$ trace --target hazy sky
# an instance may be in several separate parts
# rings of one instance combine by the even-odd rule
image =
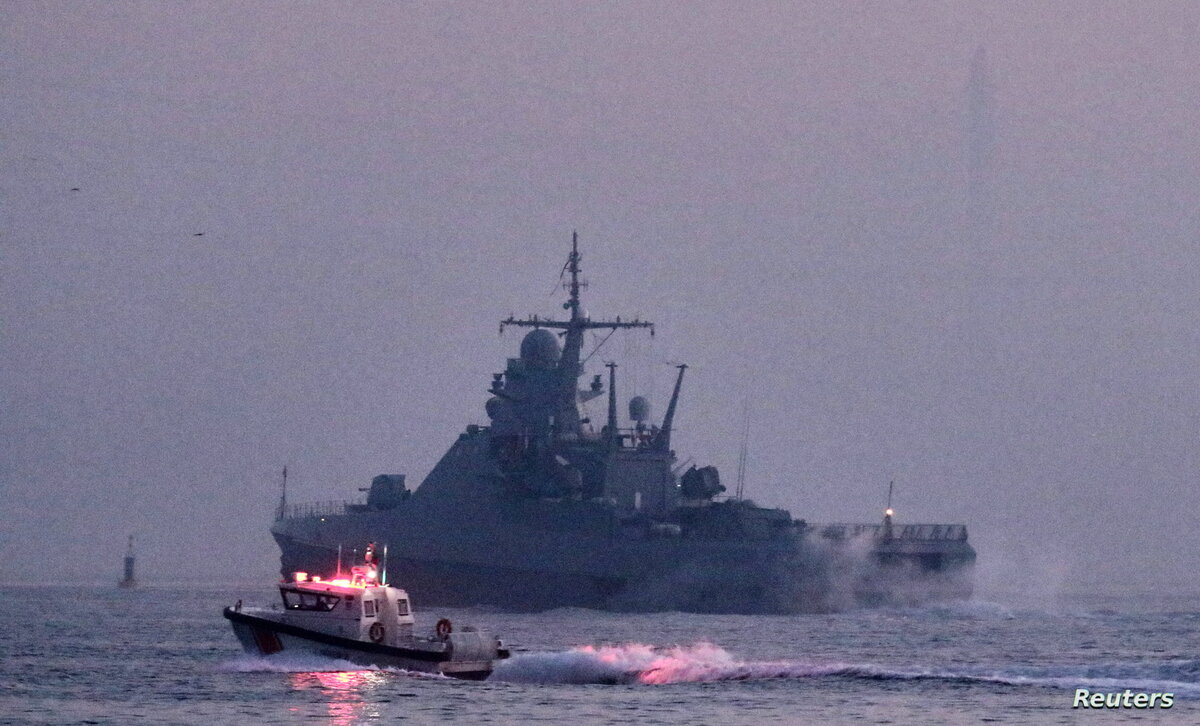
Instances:
[[[497,321],[511,313],[561,314],[554,286],[574,228],[582,236],[589,312],[654,319],[659,335],[618,334],[589,364],[618,359],[622,399],[640,392],[662,416],[676,362],[689,362],[674,441],[681,456],[717,465],[732,489],[745,406],[751,415],[747,495],[812,521],[878,520],[889,480],[896,480],[898,520],[968,523],[979,556],[982,585],[1040,591],[1195,584],[1200,425],[1200,211],[1200,6],[1190,3],[352,3],[22,3],[0,5],[0,404],[0,581],[59,576],[115,581],[127,533],[139,537],[143,580],[273,578],[278,553],[267,532],[286,463],[292,501],[352,498],[381,471],[422,478],[467,423],[483,423],[489,379],[517,349],[520,330],[497,338]],[[976,165],[985,177],[973,202],[967,173]],[[979,49],[988,80],[968,81]]]

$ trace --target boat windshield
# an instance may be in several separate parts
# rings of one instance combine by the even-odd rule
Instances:
[[[291,610],[324,611],[334,610],[341,598],[334,595],[292,591],[288,590],[281,590],[285,608]]]

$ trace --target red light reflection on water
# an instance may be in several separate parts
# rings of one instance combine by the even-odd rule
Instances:
[[[382,680],[383,675],[375,671],[344,671],[340,672],[310,672],[289,674],[289,681],[292,688],[299,691],[308,690],[319,690],[326,701],[330,726],[348,726],[359,721],[368,704],[363,694],[371,689]]]

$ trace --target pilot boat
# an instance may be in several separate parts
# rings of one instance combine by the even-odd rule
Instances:
[[[431,636],[420,636],[414,633],[415,620],[408,592],[381,582],[369,547],[366,565],[351,567],[350,576],[327,579],[304,572],[296,572],[279,585],[283,609],[243,608],[241,601],[223,611],[246,652],[257,655],[271,655],[279,652],[313,654],[367,666],[392,667],[482,681],[492,672],[494,661],[510,656],[502,642],[486,631],[468,626],[457,629],[448,618],[439,619]]]

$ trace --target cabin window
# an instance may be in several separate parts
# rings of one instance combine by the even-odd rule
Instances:
[[[375,613],[375,600],[364,600],[364,613],[365,617],[374,617]]]
[[[407,616],[409,613],[409,607],[407,599],[398,599],[397,604],[398,616]]]
[[[281,592],[286,609],[293,610],[328,612],[336,608],[340,598],[334,595],[282,590]]]

